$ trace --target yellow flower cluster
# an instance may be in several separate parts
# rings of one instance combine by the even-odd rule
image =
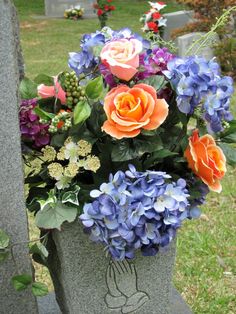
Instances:
[[[51,178],[57,180],[56,185],[58,189],[62,189],[69,186],[71,181],[79,172],[79,170],[83,168],[90,171],[96,172],[100,167],[100,161],[97,156],[91,155],[92,149],[92,145],[88,142],[84,140],[80,140],[76,143],[71,139],[73,138],[69,137],[64,141],[64,146],[59,149],[58,153],[52,146],[47,146],[42,149],[43,156],[42,159],[46,162],[52,162],[47,166],[48,172]],[[58,162],[63,160],[63,165]],[[68,164],[64,165],[67,160]]]

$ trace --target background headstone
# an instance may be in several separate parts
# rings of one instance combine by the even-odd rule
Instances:
[[[194,12],[192,11],[176,11],[178,12],[168,13],[163,15],[167,20],[167,25],[164,30],[164,40],[167,41],[171,40],[171,34],[174,29],[182,27],[188,23],[194,21],[193,16]]]
[[[19,76],[23,74],[23,70],[22,57],[20,53],[19,43],[18,28],[15,9],[12,5],[10,0],[0,0],[0,113],[1,111],[0,120],[0,158],[1,162],[0,173],[0,228],[6,231],[11,238],[12,243],[28,241],[28,227],[25,209],[23,176],[21,154],[20,137],[18,117],[19,94],[18,96]],[[27,313],[34,314],[38,313],[37,305],[35,299],[29,290],[18,292],[15,291],[11,283],[11,277],[16,274],[16,268],[10,256],[7,260],[0,264],[0,313],[5,314],[23,314]],[[32,273],[32,267],[28,253],[28,247],[27,244],[14,247],[15,259],[21,273]]]
[[[191,45],[203,35],[206,33],[195,32],[193,33],[186,34],[177,38],[178,54],[181,57],[185,56],[187,52]],[[213,46],[219,39],[218,34],[214,34],[207,43],[205,47],[202,48],[198,51],[193,51],[190,53],[191,55],[196,54],[204,57],[208,60],[212,59],[214,57],[214,53]]]
[[[104,314],[121,313],[150,314],[191,314],[190,310],[181,297],[172,286],[172,273],[175,260],[175,243],[173,242],[169,249],[153,257],[142,257],[139,251],[136,258],[128,262],[116,263],[106,256],[103,246],[95,243],[90,240],[88,235],[84,234],[82,225],[78,221],[71,224],[64,224],[61,231],[53,231],[51,240],[48,242],[49,256],[48,265],[54,284],[57,300],[63,314],[73,314],[77,313],[86,314],[96,314],[100,313]]]
[[[96,14],[94,13],[93,6],[92,6],[94,1],[92,0],[45,0],[45,12],[46,16],[53,17],[63,17],[64,13],[65,10],[75,6],[80,5],[85,10],[84,13],[83,17],[87,18],[96,17]]]

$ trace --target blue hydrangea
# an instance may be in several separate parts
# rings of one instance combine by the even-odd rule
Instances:
[[[177,100],[177,105],[180,111],[187,114],[193,114],[194,110],[198,105],[202,104],[203,118],[207,123],[207,125],[209,132],[216,132],[223,131],[222,121],[230,121],[233,117],[229,110],[229,106],[230,98],[233,93],[233,82],[232,78],[227,76],[221,77],[218,63],[213,59],[207,62],[203,57],[195,56],[183,58],[175,58],[167,63],[168,70],[164,72],[176,90],[177,95],[176,102]]]
[[[114,259],[121,260],[125,258],[134,258],[135,250],[140,249],[144,255],[153,255],[157,254],[159,247],[163,247],[169,244],[174,237],[183,220],[189,217],[190,204],[188,200],[189,196],[185,180],[180,178],[177,182],[171,182],[171,176],[164,172],[152,171],[138,172],[131,164],[126,172],[118,171],[114,176],[110,175],[108,183],[103,183],[98,190],[93,190],[90,194],[94,201],[84,205],[83,212],[80,218],[85,228],[86,232],[90,233],[91,239],[97,242],[103,243]]]
[[[69,67],[73,69],[76,73],[78,76],[82,73],[86,74],[92,72],[98,63],[99,63],[99,59],[94,52],[96,47],[101,46],[103,46],[105,42],[105,36],[101,32],[97,32],[95,33],[90,34],[86,34],[82,37],[80,48],[81,46],[81,51],[79,52],[73,52],[69,53],[69,59],[68,63]]]

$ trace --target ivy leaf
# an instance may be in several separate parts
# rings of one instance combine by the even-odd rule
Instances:
[[[38,243],[36,243],[31,246],[29,252],[31,254],[37,254],[43,257],[43,258],[47,258],[49,254],[48,251],[44,245],[40,242]]]
[[[47,86],[54,86],[54,81],[53,77],[49,76],[45,74],[39,74],[39,76],[38,74],[34,80],[35,83],[38,84],[43,84]]]
[[[62,202],[63,204],[66,203],[70,203],[78,206],[79,205],[78,196],[78,195],[80,188],[81,187],[77,186],[75,191],[68,191],[63,194],[62,198]]]
[[[37,97],[37,84],[34,83],[34,82],[27,78],[24,78],[21,82],[19,87],[20,93],[22,99],[31,99]]]
[[[9,255],[9,252],[5,250],[0,250],[0,263],[6,260]]]
[[[32,291],[33,295],[37,297],[41,297],[47,295],[48,293],[48,288],[44,283],[38,282],[34,282],[32,285]]]
[[[78,102],[74,109],[74,115],[73,120],[74,118],[74,123],[75,125],[85,121],[90,115],[91,113],[91,109],[87,101],[85,100]]]
[[[10,239],[8,235],[7,236],[6,232],[1,229],[0,230],[0,250],[3,249],[7,248],[9,244]]]
[[[103,91],[103,80],[102,76],[100,76],[90,81],[87,85],[85,89],[86,95],[91,99],[98,99],[102,93]]]
[[[28,274],[20,274],[22,275],[17,275],[11,278],[13,279],[11,280],[13,285],[15,289],[15,290],[20,291],[21,291],[27,288],[32,282],[32,276]]]
[[[37,213],[35,219],[36,224],[39,228],[48,229],[60,229],[60,228],[64,221],[72,222],[74,221],[77,215],[77,208],[75,207],[69,207],[60,202],[53,203],[51,202],[47,202],[45,206],[39,211]]]
[[[60,133],[53,135],[51,139],[50,145],[55,146],[53,147],[57,147],[59,148],[63,146],[65,141],[68,136],[67,133]]]
[[[148,84],[149,85],[155,88],[156,91],[158,91],[162,89],[167,83],[167,82],[163,76],[153,75],[155,76],[152,76],[140,81],[142,83]]]
[[[224,153],[228,164],[232,165],[230,166],[235,166],[236,164],[236,148],[232,146],[225,143],[220,143],[219,145],[222,149]]]

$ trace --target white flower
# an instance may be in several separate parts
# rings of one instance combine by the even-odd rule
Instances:
[[[67,176],[62,175],[59,180],[55,185],[56,185],[57,189],[61,190],[62,189],[70,187],[71,178]]]
[[[71,142],[67,143],[66,142],[65,149],[64,153],[65,155],[65,159],[69,159],[71,163],[77,162],[78,158],[78,147],[75,143]]]
[[[161,2],[155,2],[157,3],[151,2],[149,1],[150,6],[153,8],[158,10],[159,11],[165,7],[166,7],[166,4],[164,4]]]
[[[159,27],[164,26],[166,26],[167,21],[168,20],[162,17],[158,20],[158,25]]]

